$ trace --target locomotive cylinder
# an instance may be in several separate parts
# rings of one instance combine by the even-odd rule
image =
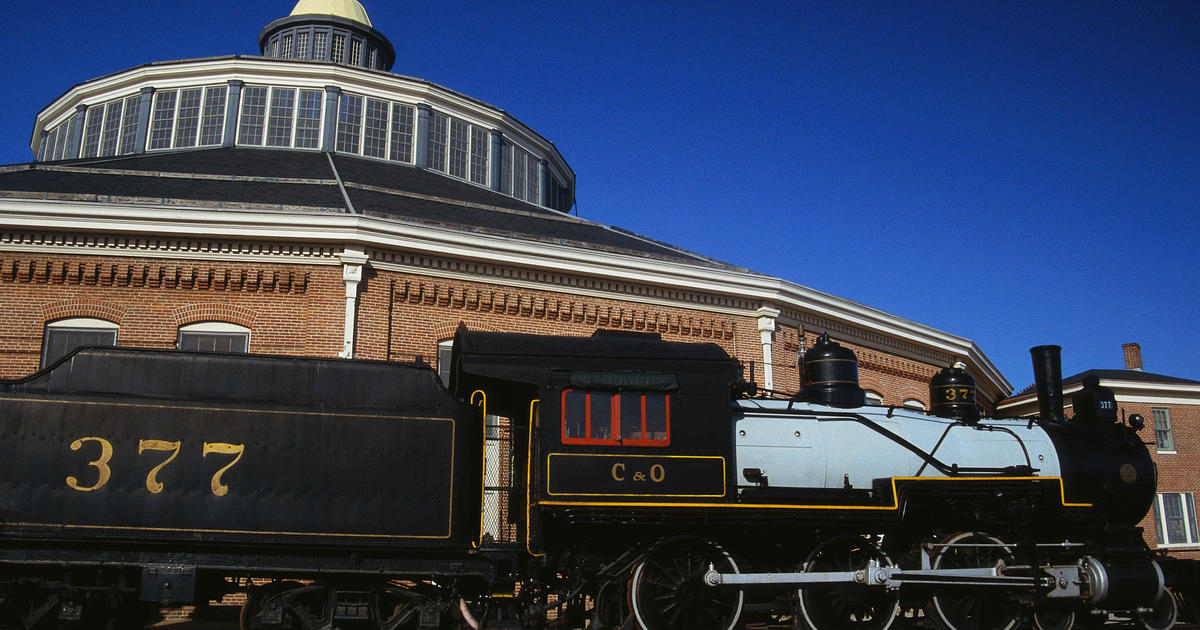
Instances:
[[[1032,361],[1041,420],[1060,423],[1065,422],[1062,387],[1061,364],[1061,347],[1056,345],[1043,345],[1031,348]]]
[[[1165,588],[1164,574],[1156,562],[1140,560],[1103,560],[1089,556],[1083,560],[1083,568],[1088,580],[1091,602],[1107,609],[1135,609],[1157,600]]]

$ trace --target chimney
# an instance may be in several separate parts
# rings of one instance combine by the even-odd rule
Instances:
[[[1033,371],[1034,375],[1041,422],[1054,422],[1061,423],[1065,422],[1062,387],[1061,364],[1061,347],[1054,345],[1042,345],[1030,349],[1033,362]]]
[[[1140,345],[1135,342],[1131,343],[1122,344],[1125,364],[1125,369],[1130,370],[1142,371],[1143,366],[1142,361]]]

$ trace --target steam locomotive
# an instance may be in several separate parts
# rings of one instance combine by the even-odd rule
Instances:
[[[853,352],[824,337],[805,355],[805,389],[791,397],[756,397],[736,361],[715,344],[673,343],[652,335],[599,332],[590,338],[460,331],[455,336],[447,387],[427,364],[87,347],[24,379],[1,381],[0,624],[16,627],[129,627],[148,605],[201,602],[243,592],[242,629],[614,628],[731,630],[749,624],[817,630],[881,630],[912,621],[944,630],[1010,630],[1030,622],[1039,630],[1063,630],[1100,623],[1112,612],[1131,616],[1147,630],[1166,630],[1176,622],[1176,604],[1138,526],[1154,499],[1156,472],[1133,417],[1119,422],[1113,392],[1092,381],[1073,397],[1074,417],[1064,418],[1057,347],[1033,349],[1041,413],[1039,419],[980,419],[971,379],[962,368],[946,368],[931,381],[931,412],[865,405]]]

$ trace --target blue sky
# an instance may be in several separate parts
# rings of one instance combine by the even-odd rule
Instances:
[[[976,341],[1018,390],[1032,381],[1028,347],[1047,343],[1062,345],[1064,372],[1122,367],[1121,343],[1140,342],[1147,371],[1200,380],[1200,17],[1200,2],[815,1],[811,2],[532,2],[492,4],[425,0],[363,0],[374,24],[398,49],[394,72],[430,80],[503,108],[554,142],[576,171],[578,214],[852,300]],[[7,33],[0,41],[7,85],[0,109],[0,163],[27,162],[34,114],[75,83],[154,60],[256,53],[260,28],[291,10],[293,0],[0,2]]]

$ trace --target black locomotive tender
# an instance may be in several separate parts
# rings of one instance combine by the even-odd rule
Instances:
[[[560,628],[730,629],[752,623],[818,630],[885,630],[895,623],[922,623],[946,630],[1009,630],[1030,621],[1042,630],[1065,630],[1125,613],[1149,630],[1164,630],[1175,623],[1176,605],[1137,525],[1155,497],[1155,470],[1133,419],[1119,422],[1112,392],[1092,382],[1074,399],[1075,417],[1064,419],[1056,346],[1033,349],[1042,413],[1037,420],[980,420],[966,371],[948,367],[931,382],[932,413],[863,405],[853,353],[824,338],[805,357],[806,389],[792,397],[765,395],[741,379],[742,369],[717,345],[664,342],[655,335],[599,333],[589,338],[470,332],[463,328],[455,337],[448,389],[429,365],[117,348],[84,348],[27,378],[0,382],[0,420],[3,424],[0,624],[16,627],[129,627],[149,604],[201,602],[245,590],[242,628]]]

